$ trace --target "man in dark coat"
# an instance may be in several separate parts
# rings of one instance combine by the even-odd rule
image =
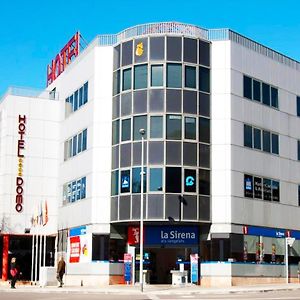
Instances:
[[[57,270],[57,280],[58,280],[60,284],[59,287],[62,287],[63,283],[63,277],[65,273],[65,270],[66,264],[63,257],[60,257],[60,259],[58,263]]]
[[[18,271],[16,263],[16,259],[14,256],[11,260],[10,269],[10,273],[12,278],[11,281],[11,288],[14,289],[15,289],[15,285],[18,277]]]

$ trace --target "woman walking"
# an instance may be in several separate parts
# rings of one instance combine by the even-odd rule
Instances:
[[[11,288],[14,289],[15,289],[15,285],[17,280],[18,275],[18,271],[16,263],[16,259],[14,256],[11,260],[10,269],[10,273],[12,277],[11,282]]]

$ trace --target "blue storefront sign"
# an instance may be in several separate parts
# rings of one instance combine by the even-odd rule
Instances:
[[[86,226],[80,226],[82,227],[78,227],[70,229],[70,237],[75,236],[85,235],[86,233]]]
[[[153,227],[149,226],[151,227],[146,227],[145,232],[145,245],[194,245],[198,244],[198,228],[194,226],[162,226],[158,227],[158,226]]]
[[[282,229],[267,228],[263,227],[247,226],[247,229],[245,233],[249,235],[261,236],[277,238],[284,238],[286,235],[286,230]]]

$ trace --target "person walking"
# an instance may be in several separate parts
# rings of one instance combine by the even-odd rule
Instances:
[[[11,260],[10,269],[10,273],[12,278],[11,281],[11,288],[14,289],[15,289],[15,285],[17,280],[18,275],[18,271],[16,263],[16,259],[14,256]]]
[[[62,287],[63,283],[63,277],[65,273],[65,270],[66,264],[63,257],[61,255],[59,262],[58,261],[57,272],[57,280],[58,280],[60,284],[59,287]]]

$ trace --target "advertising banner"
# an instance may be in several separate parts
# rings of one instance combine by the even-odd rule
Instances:
[[[191,283],[198,283],[198,254],[191,254],[190,257],[191,276]]]
[[[69,250],[70,248],[69,257],[69,262],[72,263],[89,262],[91,259],[91,252],[90,248],[91,242],[91,235],[88,235],[86,230],[86,226],[83,226],[79,227],[70,229],[69,236]]]
[[[124,256],[124,278],[125,282],[129,283],[131,282],[132,266],[132,255],[129,253],[125,253]]]

